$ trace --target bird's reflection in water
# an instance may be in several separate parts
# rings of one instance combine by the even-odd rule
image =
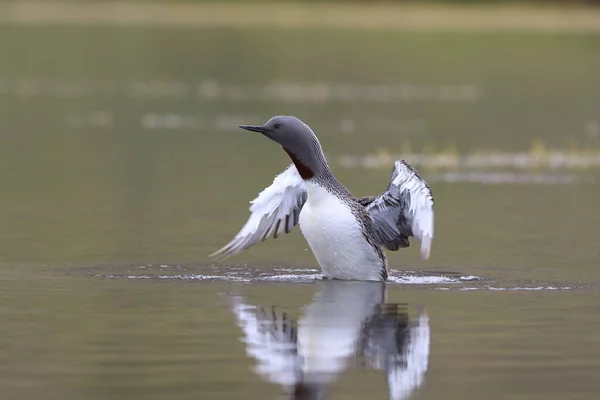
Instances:
[[[322,281],[318,291],[297,322],[273,307],[267,309],[247,304],[242,297],[233,297],[232,305],[237,321],[243,332],[243,340],[246,344],[247,354],[257,360],[255,371],[265,379],[284,387],[292,399],[325,399],[325,386],[332,382],[357,359],[360,366],[384,371],[387,377],[390,400],[406,399],[423,383],[428,364],[430,336],[429,321],[425,311],[421,309],[415,321],[410,321],[407,305],[386,303],[386,287],[384,283],[372,282]]]

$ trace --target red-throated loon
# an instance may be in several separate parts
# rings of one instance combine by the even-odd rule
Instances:
[[[388,275],[387,258],[381,247],[394,251],[410,246],[409,237],[414,237],[421,242],[421,257],[426,260],[429,256],[434,232],[433,200],[430,188],[412,167],[402,160],[395,161],[390,183],[381,195],[356,198],[336,179],[326,161],[320,143],[310,127],[296,117],[290,116],[274,116],[261,126],[240,125],[243,129],[260,133],[281,145],[293,162],[287,169],[275,178],[271,186],[267,187],[251,203],[249,219],[232,241],[210,256],[223,259],[235,255],[272,235],[276,239],[282,232],[289,233],[298,224],[326,278],[348,280],[386,281]]]

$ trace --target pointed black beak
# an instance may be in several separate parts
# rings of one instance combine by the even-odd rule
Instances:
[[[250,131],[257,132],[264,134],[267,133],[267,129],[262,126],[243,125],[239,125],[240,128]]]

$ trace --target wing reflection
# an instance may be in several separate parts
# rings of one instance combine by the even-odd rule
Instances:
[[[408,305],[385,303],[386,287],[384,283],[373,282],[322,281],[318,291],[297,322],[285,313],[279,313],[275,306],[267,309],[247,304],[242,297],[232,297],[232,307],[242,331],[247,353],[257,361],[255,371],[265,379],[284,387],[292,399],[325,399],[325,386],[334,381],[357,359],[365,367],[386,372],[390,399],[395,400],[407,399],[423,382],[428,365],[430,337],[429,318],[422,308],[415,321],[409,320]]]

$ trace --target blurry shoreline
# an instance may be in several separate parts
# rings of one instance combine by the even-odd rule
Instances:
[[[600,31],[600,8],[578,5],[570,7],[543,5],[488,5],[400,4],[312,3],[235,3],[139,2],[118,1],[112,2],[40,1],[21,0],[0,3],[0,24],[35,25],[120,25],[213,27],[314,28],[346,28],[372,30],[389,29],[438,31],[442,30],[463,31],[596,32]]]

